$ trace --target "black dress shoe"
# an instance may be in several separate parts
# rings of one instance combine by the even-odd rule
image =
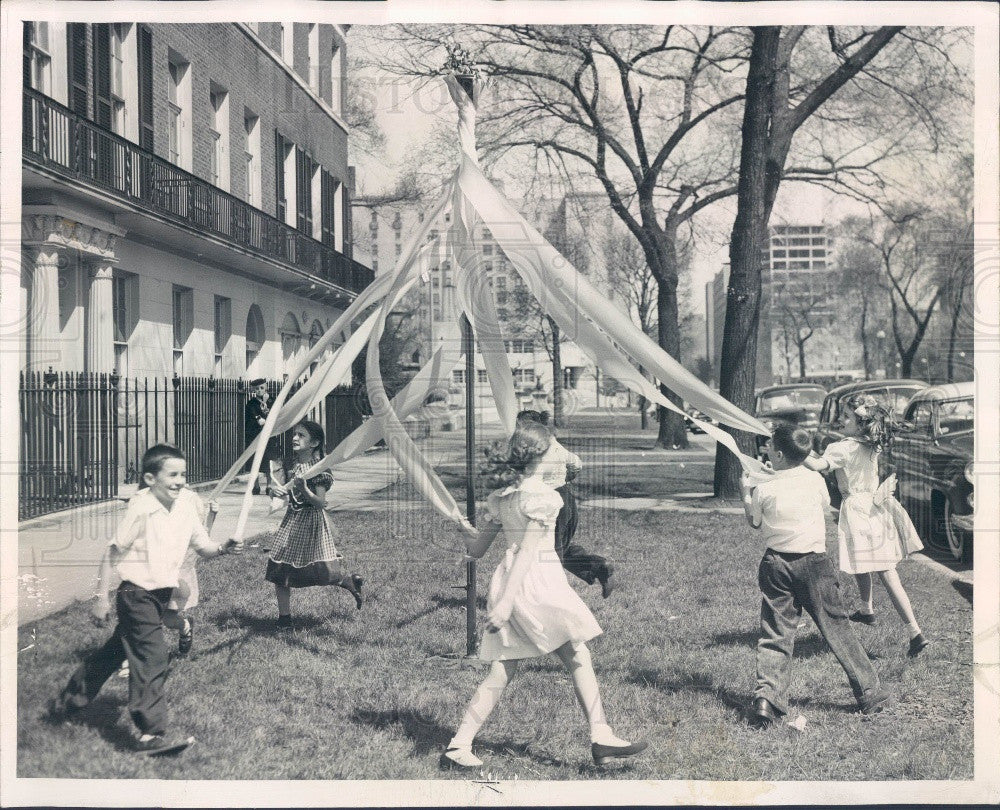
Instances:
[[[602,590],[602,598],[607,599],[616,588],[618,584],[614,578],[614,566],[610,563],[606,563],[598,577]]]
[[[626,758],[639,754],[647,748],[648,743],[642,741],[623,746],[613,746],[596,743],[592,743],[592,756],[596,765],[602,766],[612,759]]]
[[[135,748],[136,752],[152,757],[179,753],[195,742],[194,737],[174,732],[153,736],[143,740],[137,740]]]
[[[780,713],[772,703],[765,698],[756,698],[753,703],[751,722],[754,726],[761,728],[765,728],[780,721]]]
[[[911,657],[915,657],[921,653],[930,643],[921,632],[914,637],[909,641],[908,656]]]
[[[890,701],[890,693],[880,689],[874,693],[859,701],[859,710],[863,716],[871,716],[880,712],[887,707]]]
[[[876,625],[876,617],[874,613],[864,613],[860,611],[856,611],[848,617],[850,621],[867,625],[872,626]]]

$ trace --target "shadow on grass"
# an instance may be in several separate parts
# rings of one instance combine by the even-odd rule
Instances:
[[[191,657],[195,659],[228,649],[231,662],[241,647],[252,640],[260,638],[271,638],[282,641],[291,646],[296,646],[318,656],[333,657],[335,650],[325,650],[310,641],[308,637],[330,638],[341,644],[355,643],[349,636],[337,630],[335,626],[325,619],[309,616],[293,618],[294,632],[279,632],[274,618],[257,616],[239,610],[219,613],[215,620],[221,630],[231,629],[235,626],[246,630],[240,635],[209,647],[197,648]]]
[[[127,703],[115,699],[108,695],[98,695],[91,703],[72,718],[71,724],[91,728],[98,732],[101,737],[119,751],[131,752],[135,750],[136,739],[127,727],[120,724],[119,719]],[[53,727],[61,727],[65,721],[60,718],[43,717],[43,722]]]
[[[355,711],[350,717],[353,722],[371,727],[376,730],[385,730],[400,726],[405,736],[413,742],[413,757],[420,757],[442,752],[454,733],[453,729],[445,727],[421,713],[407,709],[381,711],[367,709]],[[532,752],[527,744],[510,740],[495,741],[485,740],[477,740],[475,746],[477,750],[487,751],[495,755],[510,757],[523,757],[531,760],[537,764],[558,767],[565,767],[568,763],[560,759]]]
[[[952,580],[952,586],[971,606],[973,603],[973,584],[960,580]]]
[[[794,642],[794,657],[806,659],[825,654],[833,654],[826,642],[818,632],[804,628]],[[711,645],[726,647],[732,646],[756,648],[759,638],[757,631],[729,631],[711,635]]]
[[[749,721],[753,694],[732,690],[726,687],[714,685],[712,674],[701,672],[680,673],[672,679],[665,676],[657,670],[645,668],[632,670],[626,680],[641,686],[652,687],[668,693],[683,692],[698,692],[714,695],[724,705],[735,712],[740,720]],[[811,708],[843,712],[855,712],[857,707],[853,701],[839,703],[807,697],[795,699],[790,717],[796,707],[800,709]]]
[[[458,596],[447,596],[440,594],[433,594],[430,599],[433,605],[397,621],[394,625],[396,629],[401,629],[441,609],[457,609],[466,607],[466,598]],[[479,596],[476,603],[478,610],[486,610],[486,600],[485,596]]]

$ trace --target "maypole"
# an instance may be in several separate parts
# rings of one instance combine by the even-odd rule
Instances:
[[[471,323],[467,315],[463,314],[461,318],[461,336],[465,358],[465,379],[466,417],[465,421],[466,459],[466,518],[472,526],[476,526],[475,455],[476,438],[475,421],[475,389],[476,379],[475,356],[475,340]],[[476,561],[468,558],[466,565],[466,656],[470,658],[475,656],[477,651],[476,636],[477,624],[477,576]],[[471,101],[475,104],[475,77],[470,74],[458,74],[456,79]]]

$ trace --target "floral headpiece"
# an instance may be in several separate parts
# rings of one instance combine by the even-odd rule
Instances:
[[[880,412],[885,410],[874,396],[867,394],[860,394],[850,400],[850,406],[856,416],[862,419],[868,419],[875,418]]]
[[[491,85],[494,78],[482,68],[467,49],[452,40],[444,42],[448,55],[443,68],[443,73],[459,76],[470,76],[482,87],[487,87]]]

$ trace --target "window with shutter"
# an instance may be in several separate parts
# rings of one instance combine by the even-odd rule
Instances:
[[[79,115],[88,116],[87,53],[87,25],[82,23],[68,23],[67,28],[68,70],[68,95],[70,108]]]
[[[286,221],[285,184],[284,179],[285,168],[284,164],[286,151],[284,138],[276,130],[275,135],[275,170],[276,218],[283,222]]]
[[[111,73],[111,33],[109,24],[93,24],[93,72],[94,120],[100,126],[110,129],[112,124]]]
[[[312,198],[311,193],[312,161],[308,154],[296,147],[296,220],[298,230],[312,236]]]
[[[139,123],[139,143],[140,147],[152,152],[154,148],[153,127],[153,82],[152,35],[148,28],[139,26],[137,40],[138,57]]]
[[[333,247],[335,243],[336,230],[335,211],[335,192],[338,181],[325,170],[321,170],[321,240],[324,244]]]

